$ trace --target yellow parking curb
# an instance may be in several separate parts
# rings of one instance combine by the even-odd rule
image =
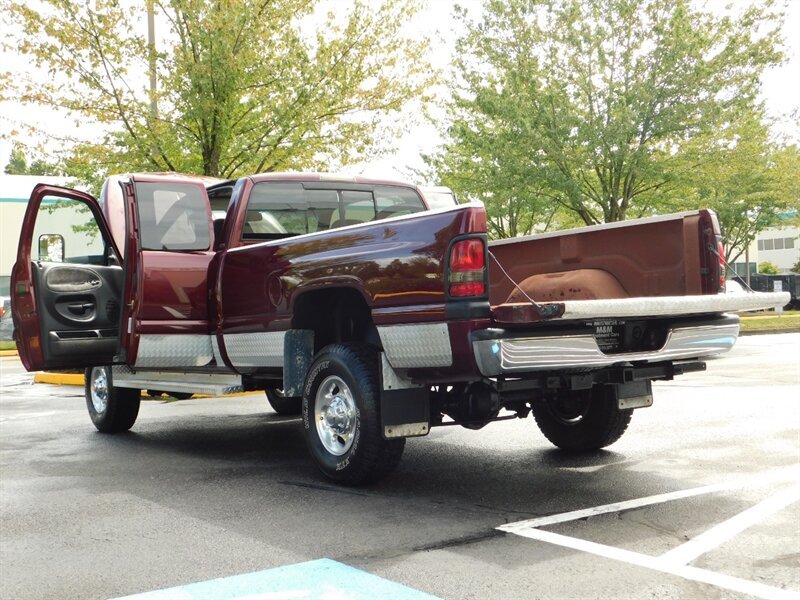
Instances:
[[[0,350],[0,357],[14,356],[18,356],[18,351],[16,350]]]
[[[46,372],[37,372],[34,376],[34,382],[58,385],[63,385],[84,386],[84,375],[81,374]]]

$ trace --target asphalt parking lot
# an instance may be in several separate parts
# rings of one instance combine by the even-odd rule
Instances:
[[[109,598],[137,594],[165,598],[239,597],[260,598],[549,598],[800,597],[800,333],[744,337],[726,358],[709,362],[708,370],[656,385],[654,407],[637,411],[626,435],[608,450],[581,457],[566,456],[552,449],[530,419],[492,424],[477,433],[456,427],[435,429],[427,438],[409,440],[401,467],[386,481],[366,488],[340,488],[322,479],[306,454],[300,421],[275,416],[262,396],[145,402],[132,432],[112,437],[97,433],[89,422],[80,388],[34,384],[15,358],[0,358],[0,583],[4,598]]]

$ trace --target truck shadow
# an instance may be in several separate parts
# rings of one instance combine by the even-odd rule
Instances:
[[[335,513],[337,530],[348,531],[347,544],[333,536],[286,543],[295,551],[297,542],[311,556],[326,556],[356,565],[365,557],[388,560],[413,552],[443,548],[507,567],[516,560],[528,565],[532,558],[527,552],[501,559],[495,554],[492,539],[501,536],[494,528],[504,523],[597,506],[700,485],[644,468],[636,452],[606,450],[577,455],[559,452],[532,435],[529,422],[498,432],[432,434],[429,439],[408,440],[405,457],[396,471],[381,482],[356,488],[340,486],[322,477],[308,454],[301,420],[267,413],[243,415],[200,415],[187,419],[145,419],[126,434],[109,436],[87,432],[82,440],[81,456],[66,464],[63,460],[45,466],[59,476],[81,474],[81,483],[95,495],[125,493],[251,538],[278,543],[286,531],[322,530],[330,525],[330,515]],[[659,521],[651,525],[646,514],[625,516],[639,521],[615,537],[615,543],[636,542],[662,535],[673,536]],[[700,509],[684,518],[684,526],[703,528],[710,516]],[[736,500],[715,499],[717,509],[734,513],[743,507]],[[536,561],[555,559],[566,551],[557,550]]]

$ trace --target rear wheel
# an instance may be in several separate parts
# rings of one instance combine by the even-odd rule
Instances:
[[[381,433],[380,408],[380,390],[378,374],[378,353],[373,347],[361,344],[334,344],[323,348],[317,355],[307,376],[302,403],[303,422],[310,451],[322,472],[328,477],[342,483],[352,485],[376,481],[388,475],[400,462],[406,439],[385,440]]]
[[[595,450],[605,447],[617,441],[625,433],[632,416],[632,410],[618,410],[616,397],[606,386],[595,386],[590,390],[583,390],[564,393],[555,398],[532,403],[532,412],[536,422],[544,436],[556,446],[562,449],[575,452]]]
[[[302,397],[285,397],[282,389],[266,389],[265,392],[269,404],[278,415],[287,416],[291,416],[300,415],[302,411]]]
[[[88,412],[93,423],[100,433],[114,433],[129,430],[135,422],[138,415],[140,403],[140,390],[114,387],[112,376],[111,367],[104,366],[87,368],[85,374],[85,395]]]

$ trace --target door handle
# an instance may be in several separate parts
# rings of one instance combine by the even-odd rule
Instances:
[[[86,302],[88,303],[76,303],[68,304],[67,307],[69,310],[75,314],[83,314],[89,310],[94,308],[94,304]]]

